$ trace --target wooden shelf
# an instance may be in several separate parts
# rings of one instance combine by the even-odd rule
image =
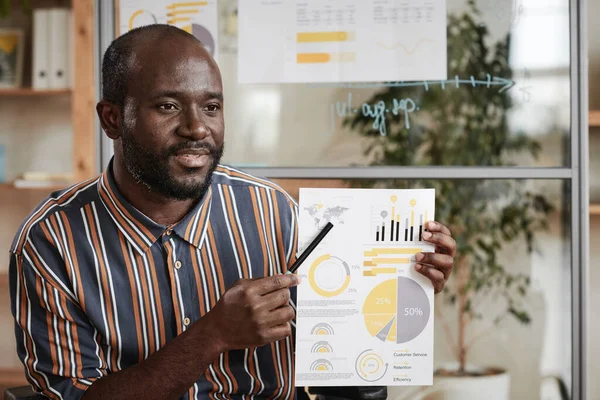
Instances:
[[[56,89],[38,90],[30,88],[24,88],[8,89],[0,88],[0,97],[37,97],[60,96],[69,95],[72,93],[72,89]]]
[[[60,185],[55,185],[47,186],[43,185],[28,187],[18,187],[11,183],[0,183],[0,190],[43,190],[49,192],[66,188],[71,185],[67,183]]]
[[[589,112],[588,121],[590,127],[600,127],[600,110],[594,110],[596,111],[591,111]]]
[[[590,216],[591,215],[600,215],[600,203],[596,203],[594,204],[590,204],[589,209]]]

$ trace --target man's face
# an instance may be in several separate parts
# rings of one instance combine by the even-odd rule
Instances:
[[[223,154],[224,119],[221,76],[215,63],[200,45],[189,40],[178,39],[176,46],[159,43],[150,54],[143,51],[135,55],[135,66],[128,84],[128,93],[123,112],[121,139],[123,161],[129,173],[138,181],[152,190],[174,199],[197,199],[203,195],[210,184],[211,176]]]

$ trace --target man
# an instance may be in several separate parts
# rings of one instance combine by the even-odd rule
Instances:
[[[270,398],[287,400],[296,396],[293,377],[294,342],[292,328],[295,315],[293,301],[297,276],[283,274],[294,260],[297,246],[296,205],[281,189],[269,182],[218,164],[223,151],[224,128],[222,82],[216,62],[194,37],[179,29],[159,24],[133,30],[114,41],[105,54],[102,69],[103,99],[96,107],[103,129],[114,142],[114,156],[103,175],[52,195],[26,218],[13,243],[10,270],[12,308],[15,319],[18,350],[33,388],[51,398],[84,399]],[[440,291],[451,272],[455,245],[446,227],[435,223],[429,227],[440,253],[424,255],[422,271]],[[336,391],[337,396],[375,398],[372,389],[347,388]]]

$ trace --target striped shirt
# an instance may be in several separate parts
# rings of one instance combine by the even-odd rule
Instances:
[[[77,399],[97,379],[140,362],[183,331],[215,306],[221,295],[239,279],[262,277],[285,272],[297,254],[297,204],[281,189],[272,183],[225,166],[219,166],[213,175],[212,184],[203,199],[177,225],[165,226],[155,223],[127,202],[118,191],[112,176],[111,164],[102,175],[51,195],[30,214],[16,234],[11,250],[10,276],[12,311],[14,315],[18,354],[24,365],[28,379],[35,389],[54,399]],[[227,352],[213,362],[183,399],[294,398],[293,337],[261,347]]]

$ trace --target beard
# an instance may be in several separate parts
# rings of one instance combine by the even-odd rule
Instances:
[[[151,191],[157,192],[169,198],[180,200],[198,200],[202,198],[212,183],[212,175],[219,163],[224,151],[224,146],[217,147],[207,143],[190,141],[177,144],[160,153],[154,152],[140,144],[129,130],[125,129],[121,137],[125,167],[135,180],[145,186]],[[202,173],[202,168],[186,168],[187,175],[180,179],[176,178],[169,169],[169,161],[177,152],[186,149],[206,149],[210,154],[212,160],[204,176],[198,180],[198,175]]]

